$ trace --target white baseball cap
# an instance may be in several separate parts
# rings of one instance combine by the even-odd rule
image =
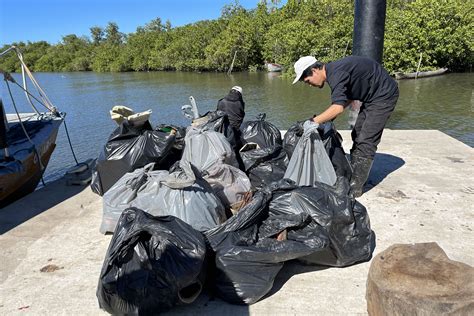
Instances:
[[[318,61],[317,60],[316,58],[312,56],[304,56],[299,59],[294,65],[294,71],[295,69],[296,76],[292,84],[294,84],[298,82],[306,69]]]
[[[243,89],[239,86],[234,86],[230,89],[235,90],[242,94]]]

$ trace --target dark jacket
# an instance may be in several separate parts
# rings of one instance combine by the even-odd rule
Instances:
[[[239,130],[241,124],[245,116],[245,103],[243,100],[241,93],[237,91],[232,89],[227,96],[219,100],[217,106],[217,110],[224,111],[228,116],[230,124],[234,129]]]

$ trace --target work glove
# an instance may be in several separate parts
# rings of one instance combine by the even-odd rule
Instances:
[[[317,125],[314,127],[318,128],[319,127],[319,123],[314,122],[314,117],[315,119],[316,115],[313,115],[312,117],[308,119],[308,122],[312,122],[310,123]]]
[[[305,131],[309,129],[317,129],[319,127],[319,123],[314,122],[311,118],[310,120],[305,121],[303,124],[303,128]]]

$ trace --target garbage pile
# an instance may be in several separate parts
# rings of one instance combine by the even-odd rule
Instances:
[[[305,264],[343,267],[371,259],[375,241],[366,208],[348,194],[351,169],[341,145],[341,139],[332,122],[318,126],[311,122],[298,122],[290,128],[283,139],[278,128],[261,115],[255,120],[243,122],[239,131],[234,130],[224,112],[215,111],[196,118],[188,128],[162,124],[153,129],[148,120],[137,125],[121,117],[120,126],[111,134],[97,162],[92,189],[103,197],[103,217],[100,232],[114,234],[106,254],[97,291],[100,307],[112,314],[145,314],[165,311],[178,304],[191,304],[206,287],[225,301],[236,304],[252,304],[263,298],[271,289],[275,278],[286,262],[295,259]]]

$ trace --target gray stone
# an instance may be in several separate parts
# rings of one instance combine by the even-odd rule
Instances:
[[[434,243],[404,244],[395,244],[379,254],[373,259],[368,274],[366,295],[367,303],[367,308],[369,315],[474,315],[474,268],[466,264],[450,260],[439,244]]]

